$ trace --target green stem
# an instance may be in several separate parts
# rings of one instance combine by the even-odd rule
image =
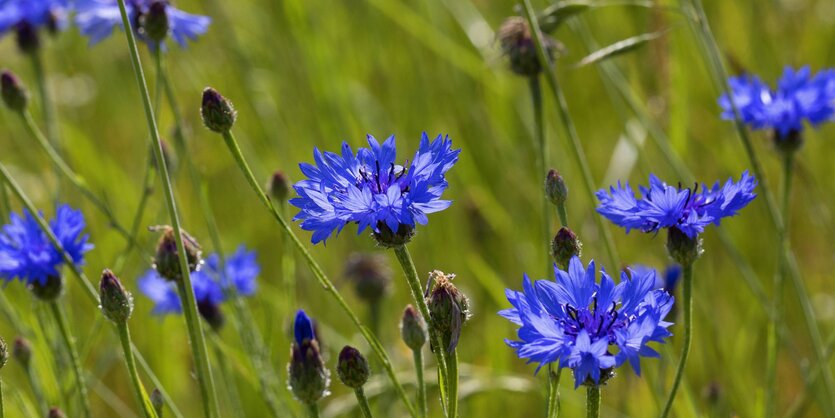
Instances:
[[[448,392],[448,403],[447,416],[450,418],[458,418],[458,385],[459,381],[458,360],[458,356],[457,349],[455,349],[447,356]]]
[[[125,322],[120,324],[116,324],[118,331],[124,355],[126,365],[128,369],[136,398],[140,404],[144,417],[149,418],[157,418],[156,412],[140,379],[137,371],[134,357],[131,348],[131,339],[128,324]]]
[[[49,407],[45,397],[44,393],[37,375],[30,364],[27,365],[24,365],[25,372],[31,388],[41,413],[44,415],[48,414]]]
[[[547,162],[547,143],[545,139],[543,106],[542,101],[542,95],[539,75],[529,77],[529,85],[534,115],[535,132],[537,147],[536,151],[537,157],[537,172],[536,179],[540,182],[548,169]],[[548,248],[551,237],[551,228],[550,224],[549,207],[550,202],[545,192],[541,190],[542,202],[542,215],[541,226],[544,236],[540,245],[545,249],[545,254],[549,253]],[[549,262],[546,267],[546,272],[551,268]]]
[[[396,392],[413,418],[418,414],[409,400],[407,394],[397,378],[390,359],[381,343],[360,320],[350,307],[313,257],[304,245],[295,234],[280,212],[276,208],[255,177],[242,154],[232,133],[227,131],[223,135],[225,142],[237,164],[255,193],[270,212],[305,260],[311,271],[325,291],[331,295],[345,312],[366,340],[379,359],[387,375],[394,386]]]
[[[393,249],[401,266],[405,274],[411,295],[417,306],[420,313],[428,324],[428,329],[431,343],[438,367],[438,379],[442,405],[447,405],[449,395],[447,386],[449,382],[448,365],[446,357],[446,351],[441,338],[437,333],[432,323],[432,319],[425,298],[423,288],[420,283],[415,265],[408,249],[404,244]]]
[[[88,400],[88,391],[81,364],[75,345],[74,339],[71,334],[66,318],[56,300],[49,303],[50,310],[58,326],[64,344],[71,358],[73,373],[77,383],[78,389],[83,415],[88,418],[92,417]]]
[[[5,409],[4,404],[3,391],[2,378],[0,378],[0,418],[5,418]]]
[[[665,418],[670,414],[675,397],[684,375],[684,371],[690,350],[692,333],[692,264],[683,266],[682,292],[684,319],[684,339],[681,353],[673,385],[664,407],[661,417]]]
[[[281,266],[282,272],[281,276],[284,284],[287,300],[287,306],[290,307],[296,306],[296,273],[294,251],[293,247],[289,245],[291,238],[289,235],[285,234],[282,241],[282,262]],[[279,208],[285,219],[289,216],[289,210],[287,202],[279,202]],[[372,329],[372,331],[376,334],[376,330]]]
[[[118,0],[121,15],[136,80],[141,96],[147,124],[155,146],[154,150],[163,185],[165,198],[173,230],[180,262],[181,276],[179,283],[181,297],[184,302],[184,309],[195,364],[205,413],[209,417],[219,417],[219,410],[202,327],[200,326],[196,303],[191,281],[188,261],[183,242],[181,226],[167,166],[164,159],[162,140],[159,135],[148,89],[141,63],[131,24],[125,5],[125,0]]]
[[[566,211],[565,204],[560,204],[562,205],[557,205],[557,213],[561,223],[563,227],[568,227],[567,213]]]
[[[314,403],[310,404],[307,404],[308,414],[310,418],[319,418],[320,414],[318,404]]]
[[[548,368],[548,386],[549,388],[547,416],[549,418],[555,418],[559,417],[560,412],[559,383],[562,369],[558,367],[556,372],[553,371],[553,364],[549,363]]]
[[[154,159],[153,154],[149,152],[142,185],[142,192],[130,228],[130,235],[134,240],[126,244],[126,247],[122,250],[114,263],[113,271],[121,271],[127,258],[129,251],[133,247],[140,228],[149,199],[153,192],[153,186],[156,178],[154,166]]]
[[[372,418],[372,415],[369,403],[362,387],[360,387],[355,389],[355,394],[361,411],[364,418]]]
[[[213,339],[214,353],[221,374],[221,378],[227,388],[226,395],[228,403],[228,407],[231,411],[230,416],[239,417],[243,415],[244,411],[240,395],[235,377],[226,360],[227,356],[220,346],[221,342],[219,334],[215,334]]]
[[[424,377],[424,367],[422,349],[413,350],[413,358],[415,367],[417,391],[417,403],[421,418],[425,418],[428,417],[428,408],[426,396],[426,387]]]
[[[600,408],[601,400],[600,387],[596,385],[587,387],[587,418],[600,418]]]
[[[807,375],[804,380],[807,388],[814,386],[820,376],[822,367],[828,367],[829,360],[835,351],[835,332],[832,332],[826,343],[825,358],[827,359],[827,363],[823,364],[815,364],[813,369]],[[784,415],[785,418],[792,418],[801,415],[801,411],[804,410],[808,403],[808,390],[800,393]]]
[[[585,192],[590,203],[594,205],[597,200],[595,196],[596,188],[594,180],[576,128],[569,114],[566,100],[560,87],[554,69],[554,65],[544,48],[543,36],[537,22],[536,14],[529,0],[523,0],[526,18],[531,29],[535,36],[533,38],[536,45],[538,60],[543,63],[547,63],[544,70],[548,84],[558,104],[557,110],[563,126],[569,138],[570,149],[575,160],[580,168]],[[601,216],[594,214],[594,219],[602,236],[611,266],[617,268],[621,265],[619,259],[611,232]]]
[[[41,106],[48,137],[50,143],[56,146],[58,145],[58,136],[54,110],[52,101],[49,92],[41,55],[39,51],[30,54],[37,82],[39,97],[40,95]]]

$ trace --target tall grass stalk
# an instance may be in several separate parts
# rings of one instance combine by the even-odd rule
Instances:
[[[57,122],[55,116],[54,104],[51,98],[44,68],[43,61],[40,50],[29,53],[31,59],[34,72],[45,125],[49,142],[55,146],[58,146],[58,131]]]
[[[428,417],[428,408],[426,394],[426,387],[424,377],[424,365],[422,348],[413,351],[413,360],[415,368],[417,391],[417,403],[421,418],[425,418]]]
[[[89,402],[87,384],[75,344],[75,340],[72,335],[65,315],[57,301],[50,301],[49,308],[54,320],[58,326],[63,343],[70,357],[72,369],[75,378],[83,416],[88,418],[92,417]]]
[[[126,321],[115,325],[118,331],[126,365],[128,369],[136,398],[140,405],[145,418],[158,418],[157,414],[153,407],[146,391],[137,372],[135,360],[131,348],[132,344],[129,329]]]

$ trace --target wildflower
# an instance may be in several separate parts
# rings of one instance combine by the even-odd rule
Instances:
[[[303,310],[299,310],[296,315],[294,327],[294,340],[291,347],[291,356],[288,366],[288,384],[295,397],[300,401],[306,404],[314,404],[323,397],[328,395],[328,388],[330,380],[330,372],[325,367],[321,354],[319,344],[314,331],[312,321]]]
[[[805,122],[814,127],[835,117],[835,70],[831,69],[821,71],[813,75],[810,69],[807,65],[796,71],[790,67],[786,67],[774,90],[756,76],[748,75],[733,77],[728,80],[731,87],[731,95],[723,94],[718,101],[723,110],[722,117],[728,121],[736,118],[733,104],[737,108],[740,118],[753,129],[769,129],[775,131],[775,141],[779,147],[786,146],[799,147]]]
[[[16,31],[18,47],[21,51],[27,53],[36,51],[40,46],[39,29],[46,28],[50,33],[54,33],[65,28],[70,7],[68,0],[6,0],[0,2],[0,36],[12,30]]]
[[[435,333],[440,337],[442,346],[451,353],[456,349],[463,325],[470,318],[469,299],[453,285],[454,274],[447,274],[436,270],[431,272],[425,296],[431,320],[429,326],[433,327]]]
[[[597,274],[593,260],[585,270],[579,257],[573,257],[566,272],[555,267],[555,281],[541,280],[533,283],[526,274],[523,280],[523,292],[506,290],[507,299],[514,306],[498,313],[520,327],[518,333],[519,341],[506,341],[508,345],[516,350],[518,356],[540,364],[537,370],[547,363],[558,363],[559,367],[568,367],[574,371],[575,388],[582,384],[593,385],[602,384],[613,375],[614,369],[628,361],[636,373],[640,376],[640,357],[659,357],[658,353],[647,345],[651,342],[663,343],[670,334],[666,329],[673,324],[663,321],[673,305],[673,297],[662,290],[652,290],[655,280],[654,273],[629,277],[625,272],[621,274],[621,281],[617,285],[602,269],[600,282],[595,281]]]
[[[681,277],[682,269],[680,265],[674,263],[667,266],[664,270],[662,274],[658,274],[656,270],[648,266],[637,264],[629,267],[627,273],[631,276],[637,275],[640,276],[650,274],[654,274],[656,278],[656,281],[653,287],[655,289],[663,289],[672,295]]]
[[[370,373],[369,365],[367,361],[357,349],[350,346],[345,346],[341,351],[338,358],[337,373],[339,378],[342,383],[351,388],[356,389],[361,388],[367,381]]]
[[[399,165],[395,163],[396,153],[394,136],[389,137],[381,146],[373,136],[368,136],[369,148],[360,148],[355,155],[347,143],[343,142],[341,155],[314,149],[315,166],[307,163],[300,164],[301,171],[309,178],[293,185],[299,196],[289,201],[301,210],[293,220],[300,220],[302,229],[313,231],[312,240],[314,244],[323,241],[352,221],[358,224],[358,234],[370,227],[378,243],[387,247],[399,246],[409,241],[417,224],[425,225],[428,221],[427,214],[443,210],[451,205],[451,201],[439,199],[448,185],[444,174],[457,162],[460,150],[453,150],[451,140],[440,135],[432,142],[424,132],[417,152],[410,164]]]
[[[138,39],[142,40],[153,49],[167,37],[171,38],[183,48],[187,47],[187,40],[195,40],[201,35],[205,34],[211,21],[209,17],[190,14],[173,7],[168,0],[127,0],[125,5],[127,13]],[[81,33],[89,38],[91,46],[110,36],[115,27],[123,28],[120,10],[116,0],[79,0],[76,10],[75,21]]]
[[[276,170],[271,177],[267,185],[267,189],[269,190],[270,196],[278,202],[282,204],[286,202],[290,193],[290,183],[285,173],[280,170]]]
[[[4,225],[0,234],[0,277],[8,281],[17,279],[29,285],[37,296],[52,300],[59,295],[61,290],[61,268],[65,262],[61,252],[56,248],[40,227],[35,217],[25,209],[22,216],[12,212],[9,224]],[[55,216],[49,223],[50,229],[66,253],[75,265],[84,265],[84,254],[94,247],[88,241],[88,235],[84,234],[85,222],[83,214],[67,205],[63,204],[57,207]]]

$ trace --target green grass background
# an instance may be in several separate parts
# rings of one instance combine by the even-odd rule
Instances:
[[[298,161],[311,161],[313,146],[336,151],[342,139],[360,147],[369,133],[381,138],[397,134],[401,160],[410,157],[422,132],[448,134],[464,152],[449,176],[452,208],[431,216],[429,225],[419,229],[411,247],[421,276],[434,269],[457,273],[456,284],[471,298],[474,316],[464,329],[459,348],[463,364],[461,416],[543,416],[545,405],[544,373],[539,377],[502,342],[515,336],[515,327],[495,314],[506,306],[503,288],[520,288],[523,271],[542,278],[547,255],[539,240],[542,173],[536,172],[531,108],[526,80],[509,73],[494,41],[494,30],[514,9],[514,1],[459,0],[253,1],[181,0],[177,7],[215,18],[208,34],[185,50],[174,48],[165,56],[186,122],[191,156],[205,180],[226,253],[243,243],[258,250],[262,270],[259,295],[248,301],[271,348],[272,362],[284,382],[291,308],[282,304],[279,290],[281,233],[249,189],[220,139],[202,128],[198,111],[202,87],[214,86],[234,102],[239,112],[235,133],[259,178],[281,168],[299,180]],[[61,125],[62,149],[71,165],[108,199],[122,224],[129,224],[139,199],[149,137],[124,38],[121,32],[93,48],[73,28],[46,42],[44,55]],[[749,163],[731,123],[720,120],[714,86],[695,38],[680,13],[662,8],[610,7],[589,11],[580,18],[600,45],[663,28],[672,28],[665,36],[632,53],[613,59],[653,121],[662,127],[675,151],[702,182],[739,176]],[[695,267],[695,337],[685,382],[674,411],[676,416],[757,416],[764,378],[767,314],[718,240],[714,229],[704,233],[706,253]],[[827,0],[706,1],[708,15],[724,54],[739,67],[774,81],[785,65],[824,67],[835,63],[835,4]],[[673,183],[678,180],[633,113],[607,88],[595,66],[573,68],[589,51],[572,27],[563,26],[554,35],[568,47],[557,71],[599,188],[619,179],[643,182],[651,171]],[[808,131],[799,159],[792,213],[792,241],[825,338],[833,331],[835,296],[832,292],[834,174],[835,126]],[[125,247],[93,206],[51,172],[50,163],[12,112],[0,111],[0,157],[40,208],[51,214],[55,196],[84,210],[95,249],[87,256],[86,273],[95,278]],[[70,277],[66,304],[92,388],[91,402],[96,416],[131,416],[136,408],[116,337]],[[181,317],[151,317],[151,304],[138,293],[131,324],[134,340],[185,416],[200,416],[199,390],[192,376],[185,324]],[[64,406],[56,380],[74,397],[67,360],[44,310],[17,281],[1,289],[17,318],[0,320],[0,334],[10,342],[23,325],[37,350],[36,367],[52,402]],[[670,384],[680,342],[680,325],[660,360],[643,360],[643,377],[638,379],[626,365],[603,390],[603,417],[655,416]],[[587,201],[551,96],[545,93],[549,165],[561,170],[570,188],[568,216],[584,243],[583,256],[611,270],[594,221],[594,202]],[[723,225],[769,292],[775,264],[775,233],[761,198]],[[355,329],[301,263],[298,267],[299,305],[320,322],[327,363],[333,369],[339,349],[348,342],[371,354]],[[781,350],[778,402],[781,412],[804,390],[801,371],[814,357],[794,292],[788,284],[784,290],[792,350]],[[233,327],[208,340],[211,353],[219,346],[234,373],[233,382],[214,374],[220,392],[234,385],[243,398],[244,411],[233,411],[221,394],[225,416],[264,416],[266,409],[257,392],[256,380]],[[368,314],[342,276],[344,261],[354,251],[378,251],[369,237],[348,226],[342,235],[311,249],[358,314]],[[409,296],[402,275],[395,273],[393,292],[385,302],[381,338],[406,382],[412,377],[411,355],[399,338],[397,323]],[[613,230],[622,261],[662,267],[667,263],[663,237]],[[175,187],[184,225],[209,251],[213,251],[196,194],[185,170],[178,172]],[[31,397],[22,369],[12,362],[2,370],[8,417],[27,416],[19,399]],[[0,41],[0,66],[13,70],[34,89],[32,68],[8,36]],[[766,166],[768,184],[776,194],[781,174],[767,135],[754,132],[755,146]],[[585,391],[573,389],[567,372],[560,387],[565,417],[582,415]],[[334,378],[331,395],[323,401],[325,413],[338,415],[354,406],[352,395]],[[151,263],[135,251],[119,275],[136,294],[136,279]],[[380,417],[404,414],[392,392],[385,388],[372,401]],[[143,226],[168,223],[160,188],[157,183]],[[169,107],[159,111],[160,131],[168,138],[173,124]],[[153,62],[144,45],[140,50],[149,82],[154,86]],[[143,230],[137,239],[151,252],[157,236]],[[433,390],[429,401],[434,414],[440,414]],[[823,416],[813,404],[803,416]],[[297,410],[286,389],[281,398]]]

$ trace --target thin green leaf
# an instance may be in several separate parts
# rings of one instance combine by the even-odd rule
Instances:
[[[665,34],[669,30],[665,30],[649,33],[639,35],[622,40],[598,50],[588,55],[575,65],[575,68],[581,67],[598,62],[635,50]]]
[[[542,31],[550,33],[554,31],[569,18],[584,12],[593,7],[592,2],[584,0],[572,0],[570,1],[561,1],[545,9],[538,19],[539,24]]]

